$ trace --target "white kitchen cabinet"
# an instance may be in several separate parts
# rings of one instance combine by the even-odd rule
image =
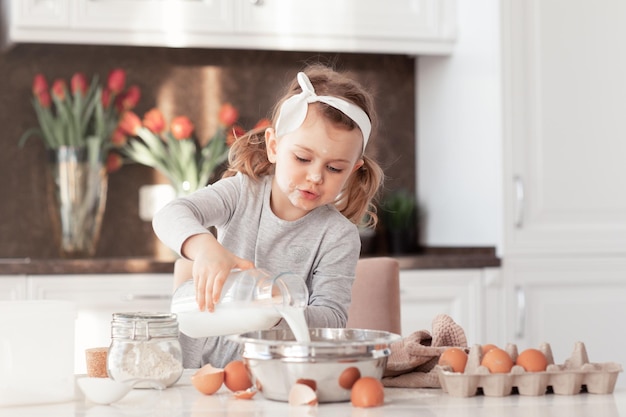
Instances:
[[[447,314],[464,329],[469,345],[477,343],[483,344],[487,338],[496,337],[485,332],[486,315],[492,310],[485,303],[490,288],[495,277],[499,276],[497,268],[483,269],[427,270],[401,270],[400,275],[401,319],[403,337],[407,336],[415,331],[422,330],[432,331],[432,319],[439,314]]]
[[[156,46],[343,52],[421,54],[446,54],[452,51],[456,35],[456,0],[392,0],[388,2],[347,0],[343,1],[321,0],[315,2],[286,0],[214,0],[210,1],[156,0],[57,0],[35,1],[8,0],[11,8],[9,40],[13,42],[40,42]]]
[[[535,347],[542,342],[550,343],[557,363],[569,357],[576,341],[585,342],[590,360],[626,363],[623,347],[626,340],[619,323],[626,315],[626,200],[625,186],[626,182],[626,126],[623,122],[623,98],[626,94],[626,51],[621,45],[626,33],[626,3],[604,0],[594,2],[592,7],[585,1],[506,0],[502,4],[503,143],[504,227],[503,272],[506,285],[505,320],[504,329],[508,339],[523,347]]]
[[[70,27],[70,17],[71,11],[70,0],[20,0],[6,2],[11,9],[10,20],[11,24],[15,24],[16,27],[26,30],[31,29],[62,29]]]
[[[108,274],[106,275],[53,275],[47,276],[39,275],[27,277],[27,296],[32,299],[52,299],[74,301],[77,306],[78,314],[76,323],[75,356],[75,369],[77,373],[86,373],[85,349],[93,347],[104,347],[110,345],[110,325],[113,313],[122,312],[169,312],[172,290],[173,278],[171,274]]]
[[[626,365],[626,333],[623,329],[623,322],[626,316],[626,259],[612,258],[601,259],[585,258],[554,257],[543,259],[519,259],[506,261],[505,268],[507,272],[507,305],[512,308],[506,326],[508,330],[508,341],[518,344],[518,350],[532,347],[536,348],[543,342],[549,343],[556,363],[563,363],[572,353],[575,343],[579,341],[584,343],[591,362],[617,362]],[[620,384],[626,386],[626,381]]]
[[[241,1],[236,24],[238,33],[267,39],[276,44],[276,49],[324,50],[331,51],[398,53],[423,53],[449,51],[456,34],[454,1],[445,0],[392,0],[388,2],[355,0],[346,0],[339,2],[332,0],[319,0],[314,2],[286,0],[260,0],[256,1]]]
[[[622,47],[626,34],[626,2],[602,0],[591,3],[581,0],[567,2],[535,0],[507,0],[502,3],[503,10],[504,148],[505,255],[571,254],[626,255],[626,128],[623,103],[626,96],[626,49]]]
[[[125,31],[132,38],[134,32],[151,32],[157,34],[165,34],[173,38],[184,36],[184,32],[213,33],[223,33],[232,31],[236,1],[228,0],[194,1],[131,0],[77,0],[71,18],[71,28],[84,29],[96,28],[109,31]]]
[[[21,300],[25,299],[26,293],[26,280],[25,276],[12,275],[8,276],[0,276],[0,300],[8,301],[15,300]]]

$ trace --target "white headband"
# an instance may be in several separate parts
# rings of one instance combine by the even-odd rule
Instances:
[[[358,106],[350,102],[337,97],[327,96],[318,96],[315,92],[314,88],[306,74],[300,71],[297,75],[298,82],[303,91],[291,97],[282,104],[276,124],[276,133],[279,138],[296,130],[301,126],[305,119],[308,111],[308,104],[315,102],[322,102],[342,112],[357,124],[361,131],[363,136],[363,153],[367,144],[371,130],[371,123],[366,113]]]

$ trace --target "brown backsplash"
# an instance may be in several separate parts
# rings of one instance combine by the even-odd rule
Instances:
[[[209,131],[216,116],[214,109],[222,102],[230,102],[240,110],[240,123],[249,128],[261,117],[266,117],[285,84],[308,62],[322,62],[353,73],[358,80],[370,87],[376,98],[381,125],[377,136],[367,151],[377,158],[387,173],[385,190],[400,188],[415,189],[415,59],[397,55],[347,54],[229,50],[189,49],[21,44],[0,53],[0,126],[4,127],[0,140],[0,176],[3,190],[0,202],[0,258],[57,258],[58,252],[53,237],[46,200],[46,161],[44,147],[38,138],[31,138],[22,149],[18,147],[18,139],[23,132],[38,124],[31,102],[32,77],[40,71],[50,80],[60,77],[68,80],[75,71],[82,71],[89,77],[96,73],[104,80],[111,68],[120,67],[128,72],[128,84],[137,84],[143,92],[137,111],[140,115],[157,104],[157,98],[167,84],[171,91],[171,110],[175,115],[186,114],[202,129]],[[142,185],[166,182],[150,168],[136,165],[125,165],[121,170],[110,175],[107,205],[96,257],[153,257],[163,253],[163,247],[153,234],[150,223],[142,221],[138,215],[138,190]],[[213,106],[198,81],[199,74],[219,73],[219,91],[213,95]]]

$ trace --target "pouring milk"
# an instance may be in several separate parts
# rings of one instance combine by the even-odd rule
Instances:
[[[171,311],[177,315],[180,331],[193,338],[245,333],[249,331],[271,329],[282,317],[288,323],[297,341],[307,343],[310,339],[304,313],[304,309],[308,303],[308,292],[305,282],[297,276],[285,273],[273,276],[260,269],[233,270],[224,284],[220,298],[213,312],[199,311],[195,296],[195,288],[192,280],[183,283],[174,293]]]

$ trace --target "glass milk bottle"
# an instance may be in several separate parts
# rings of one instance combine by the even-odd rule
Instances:
[[[172,301],[171,312],[177,315],[180,331],[188,336],[196,338],[214,336],[238,334],[250,331],[271,329],[282,317],[281,311],[304,310],[308,302],[308,290],[303,279],[293,274],[286,273],[272,275],[261,269],[251,269],[247,270],[233,270],[227,278],[214,312],[200,311],[196,299],[194,280],[185,281],[175,292]]]

